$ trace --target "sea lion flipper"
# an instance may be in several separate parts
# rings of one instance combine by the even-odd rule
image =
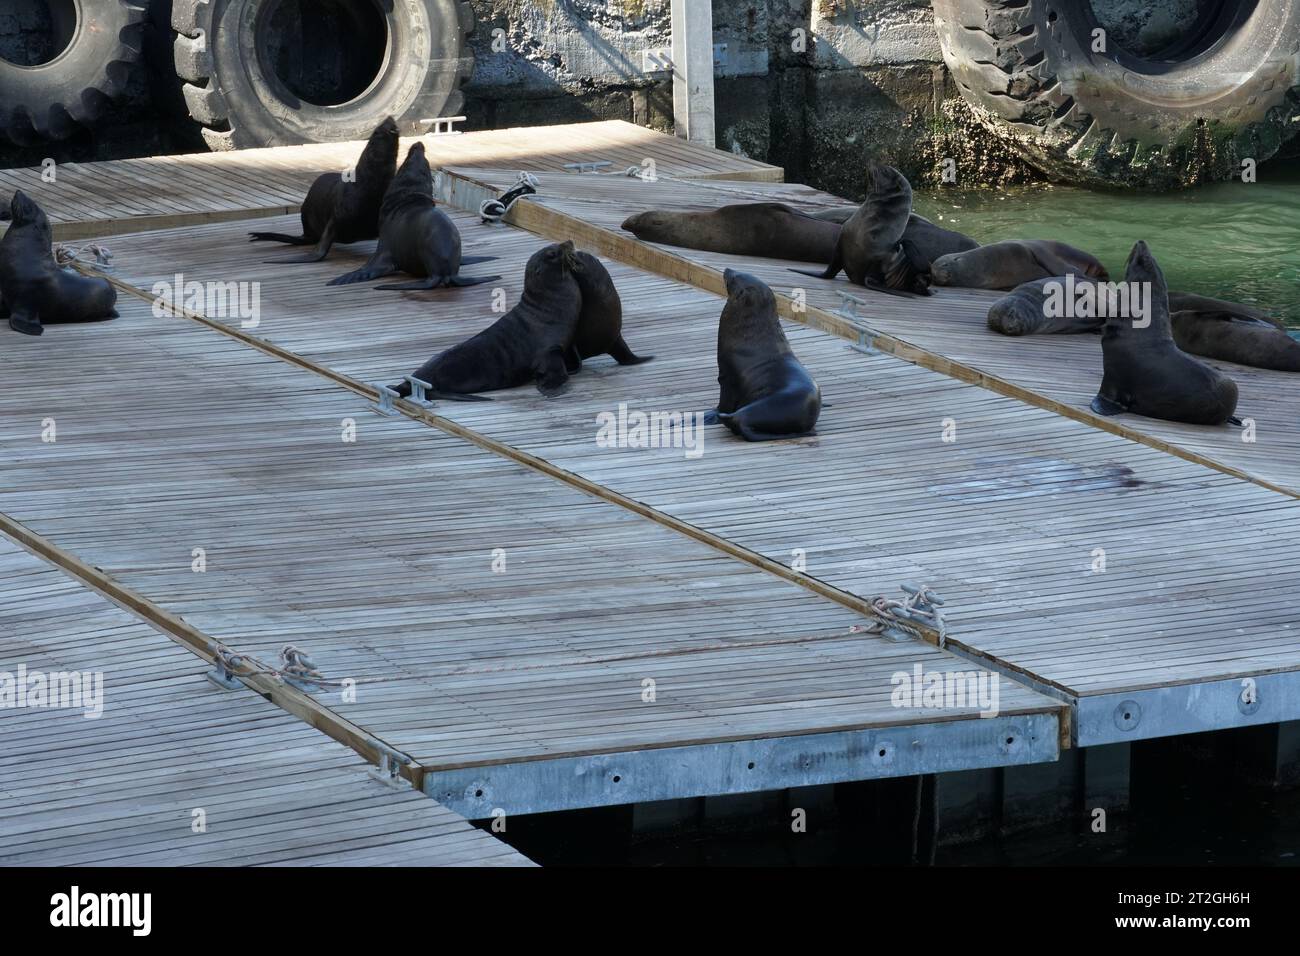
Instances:
[[[567,350],[557,347],[550,349],[540,357],[536,365],[537,387],[540,393],[548,398],[557,396],[567,391],[569,375],[566,357]]]
[[[313,251],[302,255],[275,260],[267,260],[267,264],[290,264],[311,263],[323,261],[327,256],[333,244],[335,233],[335,225],[332,218],[327,225],[321,237]]]
[[[493,256],[474,256],[472,257],[462,257],[460,264],[462,268],[468,265],[480,264],[496,260],[499,257]]]
[[[583,359],[578,349],[574,346],[570,346],[564,353],[566,370],[569,375],[576,374],[582,370],[583,366]]]
[[[265,232],[250,232],[250,242],[267,241],[274,241],[298,246],[312,244],[313,240],[304,235],[296,237],[285,234]]]
[[[365,266],[330,280],[327,285],[332,286],[372,281],[393,274],[398,271],[392,258],[385,252],[377,250]]]
[[[1108,417],[1118,415],[1127,412],[1127,408],[1111,400],[1104,397],[1099,393],[1090,404],[1090,408],[1097,414]]]
[[[608,353],[621,365],[635,365],[650,361],[655,356],[637,356],[620,336]]]
[[[502,276],[498,275],[479,277],[470,277],[457,275],[446,277],[444,284],[457,287],[468,287],[493,281],[499,280]]]
[[[715,408],[704,413],[703,422],[707,425],[715,425],[721,423],[720,415],[717,409]]]
[[[43,334],[43,327],[40,320],[39,313],[16,305],[9,316],[9,326],[15,331],[26,335],[37,336]]]
[[[440,276],[433,276],[427,278],[401,283],[379,285],[375,287],[375,291],[413,291],[428,290],[438,288],[446,284],[446,277]]]

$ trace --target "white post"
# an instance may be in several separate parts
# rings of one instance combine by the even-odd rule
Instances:
[[[715,145],[714,96],[714,62],[711,0],[671,0],[674,120],[676,136],[711,147]]]

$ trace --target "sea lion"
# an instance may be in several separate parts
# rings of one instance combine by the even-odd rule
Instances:
[[[775,297],[770,288],[757,278],[727,269],[724,274],[728,297],[720,318],[717,349],[720,391],[717,407],[706,415],[706,424],[723,423],[735,434],[749,441],[774,440],[812,435],[822,406],[819,387],[793,354],[777,317]]]
[[[82,276],[57,264],[52,251],[52,229],[43,210],[20,190],[13,195],[7,218],[12,222],[0,243],[0,318],[8,318],[10,327],[17,332],[35,336],[43,334],[43,323],[78,322],[115,318],[116,288],[105,278]]]
[[[1103,377],[1100,390],[1090,405],[1094,412],[1108,416],[1126,412],[1185,423],[1216,425],[1232,421],[1238,397],[1237,385],[1230,378],[1181,351],[1173,341],[1167,287],[1162,271],[1144,241],[1134,245],[1126,266],[1125,283],[1145,283],[1151,292],[1146,325],[1137,328],[1132,318],[1113,314],[1107,318],[1102,335]]]
[[[930,262],[945,255],[963,252],[979,247],[979,242],[959,232],[942,227],[912,211],[902,241],[912,244],[921,254],[922,258]],[[839,206],[826,209],[806,211],[806,215],[829,222],[844,223],[858,210],[858,206]]]
[[[430,397],[457,400],[482,400],[470,393],[516,387],[535,380],[539,391],[550,398],[565,391],[569,375],[582,366],[573,344],[583,300],[574,272],[579,265],[572,240],[542,248],[531,256],[525,268],[524,289],[519,303],[492,325],[471,338],[431,358],[413,373],[413,377],[431,384]],[[411,395],[411,385],[406,382],[393,387],[402,398]]]
[[[274,263],[300,263],[321,261],[327,256],[333,243],[349,243],[378,238],[380,207],[395,173],[399,146],[399,131],[394,118],[388,117],[373,131],[349,182],[338,172],[321,174],[310,188],[301,209],[302,235],[297,237],[276,233],[250,232],[250,242],[275,241],[298,246],[315,245],[315,251],[299,256],[267,261]]]
[[[744,256],[756,256],[808,262],[827,262],[832,258],[841,230],[839,224],[819,220],[782,203],[763,202],[730,205],[707,211],[689,212],[651,210],[628,217],[621,226],[641,240],[688,248]]]
[[[582,297],[582,304],[574,340],[579,360],[609,353],[620,365],[633,365],[650,361],[654,356],[636,356],[622,337],[622,315],[621,300],[610,275],[599,259],[589,253],[580,251],[575,253],[577,264],[574,274]]]
[[[379,240],[374,253],[363,267],[331,280],[327,285],[339,285],[369,281],[399,272],[421,277],[418,281],[377,286],[381,290],[415,290],[454,286],[470,286],[499,279],[499,275],[470,278],[457,275],[462,266],[490,261],[496,257],[462,257],[460,234],[454,222],[437,207],[432,195],[433,179],[423,143],[415,143],[388,188],[379,212]]]
[[[930,275],[935,285],[1000,290],[1011,290],[1024,283],[1042,278],[1050,278],[1072,274],[1105,280],[1108,275],[1103,265],[1092,255],[1061,242],[1046,240],[1008,240],[978,247],[969,251],[942,256],[931,262]]]
[[[1190,354],[1256,367],[1284,371],[1300,371],[1300,343],[1289,335],[1280,321],[1248,305],[1183,292],[1169,291],[1169,306],[1173,340],[1179,349]],[[1057,277],[1026,282],[993,304],[986,319],[989,329],[1009,336],[1100,332],[1105,323],[1105,309],[1095,305],[1105,293],[1100,282],[1075,277]],[[1059,307],[1063,299],[1071,299],[1077,306],[1068,310]],[[1080,309],[1078,296],[1090,288],[1091,293]],[[1049,294],[1059,299],[1049,306]]]
[[[852,283],[883,291],[930,295],[928,263],[924,262],[916,248],[903,240],[911,216],[912,190],[907,180],[898,170],[884,164],[874,164],[869,171],[869,193],[859,210],[843,224],[830,264],[823,273],[792,270],[803,274],[831,280],[844,271]]]

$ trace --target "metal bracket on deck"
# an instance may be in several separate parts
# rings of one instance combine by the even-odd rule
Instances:
[[[410,756],[393,749],[385,747],[377,741],[376,745],[379,751],[379,761],[376,766],[369,768],[368,773],[378,781],[394,788],[404,788],[408,785],[400,775],[400,767],[412,765],[414,761]]]
[[[396,417],[400,415],[393,402],[400,397],[396,391],[381,384],[374,384],[379,396],[378,403],[370,406],[375,411],[382,415],[389,417]]]
[[[421,121],[431,123],[432,127],[427,131],[426,135],[437,136],[460,135],[463,131],[454,129],[454,124],[465,121],[467,117],[463,116],[443,117],[435,118],[431,120],[426,119]]]
[[[856,306],[861,305],[867,305],[865,301],[847,292],[839,291],[842,303],[836,314],[845,319],[858,334],[858,341],[850,346],[854,350],[870,355],[880,355],[879,350],[874,347],[873,343],[875,338],[879,333],[867,325],[857,313]]]
[[[240,655],[235,655],[219,648],[216,652],[212,668],[205,672],[206,678],[217,686],[227,690],[235,690],[242,689],[245,685],[234,675],[234,670],[244,658]]]
[[[408,374],[404,379],[411,387],[412,393],[407,400],[412,403],[422,407],[428,407],[434,404],[427,396],[427,392],[434,387],[429,383]]]
[[[564,168],[571,171],[579,174],[588,173],[593,173],[605,167],[613,166],[612,161],[595,161],[593,162],[577,162],[564,164]]]

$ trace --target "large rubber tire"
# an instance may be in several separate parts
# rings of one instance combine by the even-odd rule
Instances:
[[[473,58],[465,41],[475,22],[470,4],[459,0],[415,0],[381,4],[374,0],[352,0],[357,3],[375,2],[387,29],[388,49],[378,76],[360,96],[340,105],[318,106],[296,97],[266,64],[263,54],[268,20],[276,5],[265,0],[174,0],[171,24],[178,35],[175,44],[175,71],[184,82],[185,103],[211,149],[218,150],[366,139],[384,117],[394,115],[403,133],[423,132],[419,121],[458,114],[465,102],[460,87],[472,72]]]
[[[65,25],[72,38],[63,52],[47,63],[28,67],[0,59],[0,132],[19,145],[32,145],[42,139],[65,139],[81,127],[91,125],[109,103],[123,92],[133,63],[140,59],[143,43],[144,0],[71,0],[69,10],[76,22]],[[60,4],[51,8],[57,17]]]
[[[1093,53],[1093,30],[1101,28],[1088,0],[932,0],[946,64],[967,101],[988,128],[1014,144],[1025,159],[1052,178],[1091,185],[1167,189],[1240,175],[1243,159],[1267,160],[1300,125],[1300,4],[1294,0],[1224,0],[1175,47],[1144,60],[1110,44],[1106,53]]]

